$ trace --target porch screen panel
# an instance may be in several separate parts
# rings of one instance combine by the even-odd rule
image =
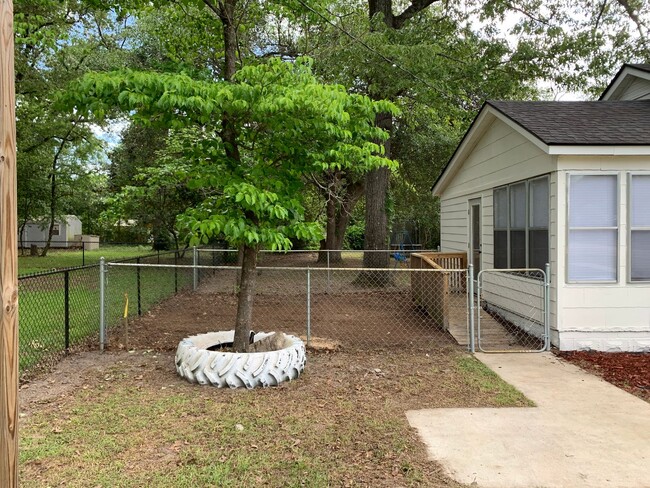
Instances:
[[[511,186],[510,187],[510,268],[526,268],[526,183],[522,182]]]
[[[507,187],[494,189],[493,199],[494,197],[494,267],[498,269],[508,268],[508,191]]]
[[[630,265],[630,277],[631,281],[650,281],[650,175],[631,175],[630,180]]]
[[[569,176],[569,224],[568,247],[568,280],[574,282],[610,282],[617,280],[618,242],[618,228],[617,175],[584,175],[574,174]]]
[[[528,232],[529,254],[528,266],[532,268],[544,269],[545,264],[549,262],[549,181],[547,177],[529,181],[529,228]]]
[[[498,269],[509,268],[536,268],[543,269],[549,258],[549,179],[547,175],[510,184],[493,190],[494,214],[494,267]]]

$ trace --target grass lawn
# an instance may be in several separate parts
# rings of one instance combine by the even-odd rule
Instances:
[[[362,486],[383,487],[406,486],[460,486],[443,474],[438,465],[427,459],[425,448],[408,424],[404,413],[410,409],[441,407],[479,407],[530,406],[530,402],[473,358],[453,347],[430,352],[369,352],[309,353],[306,371],[300,379],[277,388],[250,391],[226,390],[191,385],[175,375],[173,353],[144,351],[132,353],[83,354],[64,361],[57,372],[21,389],[20,462],[21,485],[25,487],[56,486],[120,487],[275,486]]]
[[[83,258],[81,249],[50,249],[46,257],[34,256],[27,255],[18,257],[18,267],[19,275],[29,274],[57,269],[82,266],[85,260],[86,265],[95,264],[99,263],[100,258],[104,257],[108,260],[114,260],[140,256],[154,253],[149,245],[144,245],[136,246],[102,246],[99,250],[85,251],[85,259]]]
[[[19,283],[20,299],[19,315],[20,369],[22,374],[37,363],[55,361],[65,349],[65,294],[63,272],[54,275],[23,278]],[[100,296],[99,287],[99,274],[97,268],[70,271],[69,302],[69,339],[71,348],[91,337],[97,340],[99,333]],[[126,295],[129,299],[129,316],[138,315],[138,299],[137,272],[135,268],[110,267],[106,295],[106,324],[109,328],[119,324],[124,312]],[[143,268],[140,272],[140,308],[143,313],[150,309],[153,305],[173,295],[176,291],[190,286],[192,281],[191,271],[154,268]]]

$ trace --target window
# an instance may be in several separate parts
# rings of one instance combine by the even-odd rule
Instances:
[[[533,268],[544,269],[545,265],[549,260],[549,178],[545,176],[494,189],[494,267],[499,269],[510,268]]]
[[[629,189],[630,193],[629,204],[630,204],[629,215],[630,239],[629,238],[630,260],[630,281],[650,281],[650,175],[640,175],[630,175],[630,180]]]
[[[54,223],[52,227],[52,235],[55,236],[59,236],[60,234],[60,226],[58,223]]]
[[[573,174],[569,176],[568,199],[569,204],[568,223],[568,282],[612,282],[617,280],[618,245],[618,183],[616,175],[599,175]]]

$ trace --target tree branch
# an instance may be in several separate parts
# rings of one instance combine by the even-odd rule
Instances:
[[[635,24],[640,35],[642,42],[646,45],[646,35],[644,31],[645,25],[643,21],[642,22],[635,10],[634,6],[630,5],[629,0],[617,0],[618,3],[623,7],[630,18]]]
[[[427,8],[431,5],[440,0],[412,0],[410,5],[400,14],[394,17],[394,29],[400,29],[406,21],[410,19],[419,13]]]

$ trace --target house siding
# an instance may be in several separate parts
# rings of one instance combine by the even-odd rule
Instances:
[[[481,209],[482,269],[491,269],[494,265],[493,212],[493,188],[545,174],[550,174],[549,188],[550,198],[550,245],[549,250],[552,270],[556,270],[557,230],[557,202],[556,193],[557,183],[555,158],[545,153],[531,142],[502,121],[494,120],[485,132],[441,194],[441,250],[447,252],[469,252],[469,200],[481,198]],[[501,293],[494,293],[497,284],[489,275],[485,275],[485,291],[496,305],[525,317],[530,316],[532,303],[532,315],[541,319],[543,289],[540,285],[530,297],[513,296],[506,297]],[[557,343],[555,310],[557,293],[554,286],[557,280],[551,277],[551,320],[552,336]],[[500,276],[498,286],[517,288],[516,278]]]
[[[617,96],[617,99],[622,100],[650,100],[650,80],[647,80],[639,78],[635,78],[632,82],[627,85],[620,95]]]
[[[618,279],[616,283],[580,284],[567,282],[566,272],[560,276],[558,292],[558,328],[561,334],[560,348],[564,350],[589,349],[612,351],[622,350],[633,351],[650,351],[650,283],[637,282],[628,284],[628,172],[650,172],[650,156],[613,156],[609,157],[559,156],[558,161],[558,205],[563,211],[558,213],[559,227],[564,230],[558,237],[558,266],[564,270],[567,264],[567,188],[568,176],[571,172],[618,173],[619,195]]]
[[[68,247],[73,242],[76,235],[81,235],[82,231],[82,223],[76,216],[70,215],[65,217],[66,221],[56,220],[55,223],[59,225],[59,235],[52,235],[51,247]],[[23,233],[22,239],[18,238],[19,244],[28,247],[33,244],[42,247],[48,239],[49,223],[36,223],[32,222],[26,224]]]

